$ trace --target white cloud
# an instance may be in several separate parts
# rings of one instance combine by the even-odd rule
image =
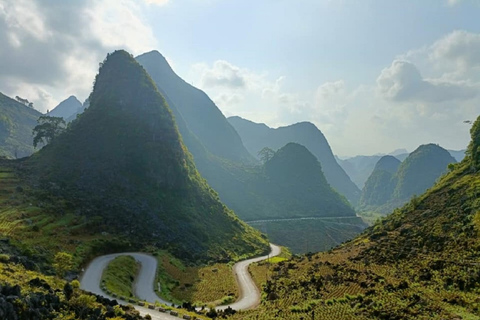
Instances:
[[[464,31],[454,31],[434,43],[429,49],[429,58],[435,63],[440,64],[444,67],[444,63],[449,63],[448,67],[457,69],[459,71],[465,73],[474,69],[477,73],[480,66],[480,34],[472,33]]]
[[[413,63],[402,60],[394,60],[390,67],[383,69],[377,80],[377,86],[380,93],[384,98],[395,101],[410,101],[433,102],[459,101],[472,99],[479,94],[480,87],[472,85],[465,81],[459,82],[447,81],[440,79],[423,79],[418,69]]]
[[[201,78],[201,85],[204,87],[217,87],[215,86],[237,88],[245,86],[246,79],[247,75],[246,72],[243,72],[237,67],[224,60],[219,60],[214,63],[213,68],[206,68]]]
[[[107,53],[117,49],[125,49],[135,54],[155,48],[157,43],[150,28],[142,17],[142,7],[134,0],[116,1],[112,0],[66,1],[59,2],[54,5],[44,5],[41,0],[3,0],[0,4],[0,65],[0,91],[11,96],[23,96],[34,102],[34,106],[41,111],[53,108],[61,100],[73,94],[82,99],[87,97],[92,87],[93,80],[98,68],[98,63],[103,60]]]
[[[161,6],[163,6],[169,3],[169,0],[145,0],[145,1],[147,4],[151,4]]]
[[[284,90],[284,83],[286,79],[282,76],[272,79],[265,73],[254,72],[245,68],[242,68],[224,60],[217,60],[210,66],[204,63],[200,63],[192,66],[189,77],[194,84],[199,82],[199,87],[205,91],[213,100],[226,116],[230,116],[237,115],[249,119],[266,122],[270,125],[275,126],[286,124],[291,121],[299,121],[304,119],[302,116],[310,106],[308,102],[304,100],[298,95]]]
[[[450,6],[454,6],[460,3],[462,0],[447,0],[447,4]]]

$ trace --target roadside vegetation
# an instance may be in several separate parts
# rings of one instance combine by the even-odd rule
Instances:
[[[159,267],[159,271],[157,275],[157,281],[160,285],[163,291],[157,293],[163,298],[178,304],[185,302],[189,302],[199,306],[221,305],[234,302],[239,296],[238,287],[232,271],[233,264],[218,263],[205,266],[188,266],[165,251],[160,251],[157,256]]]
[[[140,264],[131,256],[126,255],[117,257],[111,261],[105,269],[102,275],[102,285],[109,291],[114,294],[128,298],[134,298],[135,296],[133,289],[134,282],[140,268]]]
[[[472,141],[467,152],[467,156],[461,163],[450,166],[450,172],[445,175],[429,190],[369,228],[360,236],[328,252],[295,256],[290,259],[268,267],[269,278],[263,285],[261,306],[257,309],[238,313],[231,319],[325,319],[329,320],[338,319],[352,320],[363,319],[480,319],[480,301],[478,297],[480,290],[480,173],[480,119],[472,127]],[[258,271],[259,277],[268,272]]]

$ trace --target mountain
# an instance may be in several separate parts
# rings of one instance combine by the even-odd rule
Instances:
[[[1,93],[0,94],[0,156],[4,156],[8,158],[20,158],[30,155],[33,151],[33,141],[32,130],[37,124],[37,120],[42,114],[36,110],[18,102]]]
[[[330,187],[322,171],[322,167],[316,157],[305,147],[296,143],[289,143],[277,151],[262,167],[252,168],[249,174],[243,173],[239,180],[245,181],[244,186],[254,196],[248,211],[242,211],[241,217],[247,220],[249,224],[258,228],[267,234],[272,242],[288,247],[295,253],[301,253],[318,250],[326,250],[360,233],[367,226],[357,216],[346,198],[342,196]]]
[[[95,79],[93,91],[89,98],[90,105],[81,116],[72,122],[66,131],[25,162],[26,167],[35,179],[32,184],[43,199],[53,200],[60,197],[80,214],[96,220],[96,224],[106,231],[122,234],[126,237],[167,249],[179,257],[190,261],[221,260],[230,260],[246,254],[258,254],[267,250],[267,242],[260,237],[260,233],[239,220],[221,201],[196,170],[192,157],[183,144],[172,114],[164,99],[149,76],[133,57],[125,51],[117,51],[108,55]]]
[[[461,162],[464,159],[466,150],[447,150],[451,155],[451,156],[455,158],[457,162]]]
[[[65,120],[66,120],[73,115],[78,113],[79,110],[81,110],[82,106],[81,102],[74,96],[70,96],[70,97],[63,101],[57,106],[54,109],[47,113],[48,116],[57,117],[61,117]]]
[[[358,188],[363,189],[366,181],[373,171],[375,166],[378,161],[382,156],[375,155],[373,156],[365,156],[359,155],[351,158],[343,159],[336,158],[338,163],[344,170],[355,184],[356,184]]]
[[[316,157],[305,147],[296,143],[289,143],[278,150],[271,159],[266,162],[264,168],[264,176],[256,189],[257,193],[269,198],[269,202],[276,203],[276,212],[284,212],[288,218],[297,217],[328,217],[355,216],[355,212],[349,204],[347,200],[330,187],[322,171],[322,167]],[[278,213],[273,218],[281,217]]]
[[[269,127],[264,124],[255,123],[239,117],[229,117],[229,121],[240,135],[245,146],[251,154],[258,157],[259,151],[266,147],[276,150],[290,142],[295,142],[304,146],[317,157],[321,165],[326,178],[330,185],[355,205],[360,196],[360,191],[354,183],[350,179],[343,169],[337,163],[329,145],[323,134],[316,126],[308,122],[303,122],[288,126],[275,129]]]
[[[382,213],[386,213],[400,206],[409,201],[412,196],[419,195],[434,185],[435,181],[443,174],[447,172],[448,165],[457,162],[448,151],[435,144],[427,144],[419,147],[414,151],[400,164],[398,160],[391,157],[384,157],[376,164],[384,169],[374,170],[367,181],[363,190],[360,205],[361,211],[370,210],[378,211]],[[395,172],[391,171],[398,166]]]
[[[170,102],[175,106],[174,112],[176,118],[181,117],[185,122],[188,128],[199,140],[208,151],[212,154],[231,161],[242,163],[253,163],[255,161],[244,147],[238,134],[212,100],[202,91],[189,84],[179,77],[172,69],[164,57],[157,50],[140,55],[136,59],[143,66],[155,82],[159,90],[165,97]],[[184,130],[180,127],[181,132],[183,137],[185,134]]]
[[[451,171],[441,178],[438,183],[426,192],[366,230],[363,234],[327,253],[310,254],[278,263],[250,267],[259,282],[263,282],[262,303],[258,308],[232,317],[232,319],[343,319],[347,320],[400,319],[410,320],[425,319],[478,319],[480,315],[478,292],[480,288],[480,204],[478,196],[480,181],[480,116],[472,128],[472,141],[468,148],[466,158],[460,163],[450,166]]]
[[[448,151],[435,144],[427,144],[419,147],[404,160],[399,167],[395,175],[398,181],[393,195],[395,199],[407,200],[414,195],[420,195],[433,185],[438,178],[447,171],[447,166],[451,163],[456,163],[456,160],[452,157]]]
[[[401,163],[398,159],[392,156],[383,156],[377,163],[372,173],[366,182],[362,192],[362,196],[360,202],[360,206],[369,206],[382,205],[388,202],[391,198],[396,186],[396,180],[394,176],[398,169]]]

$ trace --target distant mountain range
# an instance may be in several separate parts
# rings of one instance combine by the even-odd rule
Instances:
[[[303,122],[284,127],[280,127],[276,129],[270,128],[264,124],[257,123],[238,117],[227,118],[240,135],[245,146],[252,155],[258,158],[259,151],[266,147],[276,150],[291,142],[299,143],[304,146],[313,154],[317,157],[327,180],[332,187],[347,198],[352,204],[356,204],[360,196],[360,191],[337,162],[326,139],[320,130],[314,124],[307,122]]]
[[[376,163],[383,155],[364,156],[360,155],[358,156],[345,158],[339,159],[341,158],[335,157],[338,163],[345,171],[349,176],[354,183],[362,190],[365,184],[365,183],[370,175],[374,169]],[[401,161],[405,160],[409,154],[406,149],[398,149],[389,154],[394,157]],[[462,161],[465,156],[465,150],[447,150],[456,160],[458,162]]]
[[[427,144],[419,147],[413,152],[402,162],[392,156],[383,156],[377,163],[372,173],[366,182],[362,192],[362,197],[359,204],[360,210],[366,210],[373,209],[381,212],[386,213],[410,200],[412,196],[421,194],[431,187],[440,176],[448,171],[447,167],[449,164],[457,162],[448,151],[435,144]]]

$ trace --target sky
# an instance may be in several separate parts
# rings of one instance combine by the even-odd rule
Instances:
[[[90,93],[99,64],[109,52],[122,48],[135,55],[154,50],[161,52],[178,74],[188,82],[205,91],[227,117],[236,115],[274,127],[305,121],[313,122],[325,135],[335,154],[342,156],[367,155],[390,152],[401,147],[413,152],[421,144],[436,143],[447,149],[463,149],[468,145],[470,124],[463,121],[476,119],[480,111],[480,0],[174,0],[0,0],[0,91],[12,97],[19,96],[35,103],[34,107],[42,112],[53,109],[58,103],[72,95],[83,101]]]

